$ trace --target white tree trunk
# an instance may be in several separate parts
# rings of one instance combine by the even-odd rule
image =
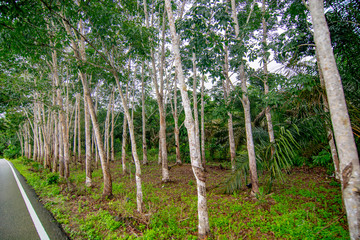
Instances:
[[[123,126],[122,143],[122,165],[123,173],[124,175],[127,171],[126,164],[126,150],[127,134],[127,120],[125,115],[124,113]]]
[[[198,229],[198,234],[200,239],[206,239],[210,232],[208,213],[206,195],[206,178],[204,170],[202,166],[200,152],[200,146],[195,144],[199,141],[196,138],[196,130],[191,108],[190,101],[187,92],[182,66],[179,43],[179,38],[176,31],[170,0],[165,0],[166,10],[168,15],[168,19],[170,27],[173,51],[175,56],[175,64],[179,80],[183,106],[185,111],[185,125],[187,129],[188,135],[191,162],[193,171],[196,179],[197,184],[198,202],[198,218],[199,222]]]
[[[124,96],[120,85],[120,81],[118,76],[116,72],[114,70],[113,74],[119,91],[123,106],[126,118],[128,123],[130,135],[131,145],[132,149],[132,153],[135,165],[136,173],[135,172],[135,177],[137,192],[137,208],[138,212],[142,213],[143,211],[143,196],[141,178],[141,168],[140,163],[137,152],[136,142],[134,129],[133,120],[131,116],[129,111],[127,99]]]
[[[174,93],[174,122],[175,126],[174,131],[175,138],[176,152],[176,163],[178,164],[182,164],[180,152],[180,145],[179,130],[178,121],[177,96],[177,89],[178,91],[177,84],[177,76],[175,76]]]
[[[114,91],[112,98],[111,115],[111,125],[110,138],[110,142],[111,146],[110,147],[111,157],[111,161],[114,162],[115,160],[115,156],[114,141],[114,137],[115,119],[114,109],[115,107],[115,93]]]
[[[265,18],[266,12],[266,0],[262,0],[262,18],[263,38],[262,40],[263,44],[263,65],[264,81],[263,79],[264,85],[264,92],[266,96],[269,92],[268,77],[267,52],[268,53],[266,48],[267,46],[267,23]],[[267,106],[265,110],[265,114],[267,122],[267,126],[268,130],[269,138],[270,143],[274,143],[275,139],[274,134],[272,120],[271,114],[269,105]],[[274,153],[274,149],[272,147],[271,151],[272,155]]]
[[[251,178],[252,188],[252,195],[259,193],[258,181],[256,161],[255,150],[253,140],[251,121],[250,106],[250,102],[247,95],[246,75],[245,74],[244,63],[243,60],[239,68],[239,77],[241,81],[241,86],[243,94],[242,95],[242,102],[244,109],[244,113],[246,133],[247,143],[247,147],[249,162],[249,166]],[[235,0],[231,0],[232,12],[232,17],[234,21],[235,25],[235,30],[236,38],[239,38],[239,26],[236,9]]]
[[[360,172],[359,159],[355,143],[348,113],[344,94],[340,76],[336,64],[331,44],[330,35],[324,14],[324,2],[320,0],[309,0],[309,6],[314,29],[314,38],[320,62],[321,69],[324,77],[333,128],[339,156],[341,176],[343,198],[347,214],[350,235],[351,239],[360,239]]]
[[[78,130],[78,160],[82,166],[81,155],[81,96],[79,92],[78,97],[78,124],[77,122]],[[83,167],[82,168],[83,170]]]
[[[61,140],[62,140],[61,144],[62,148],[60,152],[63,154],[61,155],[60,156],[60,167],[59,165],[60,176],[62,176],[66,178],[66,180],[69,176],[69,162],[70,158],[69,151],[69,139],[66,121],[64,111],[63,104],[63,100],[61,94],[60,84],[58,72],[57,61],[57,55],[56,51],[53,51],[52,56],[52,66],[53,76],[57,90],[57,103],[59,107],[59,119],[60,123],[59,134],[61,134]]]
[[[201,82],[201,146],[202,160],[202,164],[205,170],[206,163],[205,154],[205,137],[204,120],[205,117],[204,112],[204,81],[205,76],[203,74]]]
[[[145,64],[143,61],[142,66],[141,78],[142,86],[142,125],[142,134],[143,152],[143,163],[144,165],[148,164],[147,154],[147,150],[146,133],[146,125],[145,106],[145,95],[144,76],[144,72]]]
[[[91,141],[91,125],[89,111],[87,103],[85,93],[84,95],[84,107],[85,127],[85,149],[86,153],[85,160],[85,165],[86,179],[85,184],[87,187],[91,187],[92,185],[92,165],[91,167],[92,161]]]
[[[232,115],[230,111],[227,112],[228,116],[228,130],[230,154],[231,165],[232,171],[235,171],[236,166],[235,165],[236,150],[233,130],[233,126]],[[229,70],[228,49],[226,45],[225,47],[224,65],[224,69],[225,81],[223,82],[224,94],[224,99],[228,107],[230,103],[230,83]]]
[[[327,137],[328,141],[334,165],[335,173],[335,177],[340,180],[341,176],[340,171],[340,165],[334,137],[333,132],[330,125],[328,123],[324,123],[326,124],[325,129],[326,127]],[[325,90],[325,83],[323,74],[321,69],[319,57],[317,51],[316,52],[317,62],[318,66],[320,82],[322,88]],[[329,106],[327,98],[325,94],[323,94],[322,97],[323,103],[323,107],[325,112],[329,112]]]

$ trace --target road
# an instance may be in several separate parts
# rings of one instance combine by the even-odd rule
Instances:
[[[35,193],[28,185],[23,178],[12,165],[11,163],[4,159],[0,159],[0,240],[45,240],[49,239],[54,240],[58,240],[69,239],[49,212],[39,201]]]

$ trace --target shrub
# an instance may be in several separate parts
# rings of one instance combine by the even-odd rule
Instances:
[[[9,159],[13,159],[17,158],[18,155],[20,155],[20,150],[19,148],[15,146],[10,144],[6,150],[4,152],[4,157]]]
[[[47,180],[47,184],[49,185],[58,183],[59,177],[58,173],[52,173],[48,175]]]

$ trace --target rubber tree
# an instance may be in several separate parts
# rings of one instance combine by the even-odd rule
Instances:
[[[320,63],[321,70],[323,74],[331,118],[339,157],[343,200],[345,205],[350,235],[351,239],[360,239],[360,172],[359,159],[355,143],[342,85],[332,48],[329,30],[327,24],[324,13],[324,2],[321,0],[310,0],[309,5],[314,31],[314,39]]]
[[[210,232],[208,212],[207,206],[206,193],[206,179],[204,169],[201,162],[201,155],[199,141],[195,138],[197,137],[194,119],[192,115],[192,111],[185,81],[180,52],[180,46],[179,37],[176,31],[172,8],[170,0],[165,0],[165,4],[170,28],[172,46],[175,59],[175,64],[177,75],[179,81],[183,107],[184,107],[185,117],[185,126],[187,129],[192,169],[197,183],[198,205],[198,234],[200,239],[206,239]]]

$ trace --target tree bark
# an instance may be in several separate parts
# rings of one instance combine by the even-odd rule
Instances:
[[[197,184],[198,202],[198,218],[199,222],[198,229],[198,234],[200,239],[206,239],[210,233],[208,213],[207,207],[206,192],[206,178],[204,170],[202,166],[200,152],[200,146],[195,144],[199,141],[196,138],[196,130],[191,108],[190,101],[187,92],[180,54],[180,47],[179,38],[176,31],[170,0],[165,0],[166,10],[168,15],[168,19],[170,27],[173,51],[175,56],[175,64],[180,85],[180,89],[182,98],[182,103],[184,107],[185,113],[185,125],[187,129],[188,135],[189,144],[190,152],[190,156],[192,167],[196,180]]]
[[[250,107],[250,102],[247,95],[247,91],[246,78],[244,66],[244,62],[242,59],[239,69],[239,76],[241,83],[242,93],[243,91],[242,98],[242,102],[244,109],[245,124],[246,132],[247,143],[247,147],[249,162],[249,166],[251,178],[252,188],[252,195],[258,194],[259,192],[258,180],[257,171],[255,151],[254,146],[253,139],[251,122]],[[239,23],[237,17],[236,9],[235,0],[231,0],[232,12],[232,17],[234,21],[235,25],[235,34],[237,39],[239,40]]]
[[[85,165],[86,179],[85,184],[87,187],[91,187],[92,185],[92,165],[91,167],[92,160],[91,141],[91,125],[89,112],[88,105],[87,105],[85,93],[84,94],[84,108],[85,128],[85,149],[86,153],[85,158]]]
[[[82,167],[81,167],[83,170],[83,167],[81,159],[81,95],[82,94],[78,93],[78,107],[77,105],[78,111],[78,120],[77,118],[78,122],[77,124],[78,128],[78,160]]]
[[[205,152],[205,137],[204,120],[205,117],[204,112],[204,81],[205,76],[203,75],[201,79],[201,145],[202,161],[202,165],[205,170],[206,163]]]
[[[124,112],[123,126],[122,143],[122,165],[123,173],[124,175],[127,171],[126,164],[126,150],[127,134],[127,121],[125,113]]]
[[[129,128],[131,144],[132,149],[132,153],[135,164],[136,174],[135,172],[135,177],[137,192],[137,211],[141,213],[143,212],[143,196],[141,178],[141,170],[140,163],[137,152],[136,142],[134,128],[133,121],[129,111],[127,99],[124,96],[120,85],[120,81],[118,76],[114,69],[113,74],[119,91],[123,106],[126,118],[127,118]]]
[[[162,35],[161,54],[159,74],[160,82],[160,88],[158,83],[156,70],[155,55],[153,50],[151,48],[151,56],[153,75],[153,81],[157,98],[158,108],[159,106],[160,124],[159,139],[160,143],[159,152],[159,162],[161,155],[162,171],[162,182],[166,182],[170,181],[168,166],[167,148],[166,135],[166,116],[164,104],[164,93],[163,89],[164,81],[163,77],[164,75],[164,70],[165,48],[165,21],[166,17],[164,12],[162,20]],[[150,27],[149,22],[147,11],[147,7],[146,0],[143,0],[146,23],[146,27]]]
[[[110,145],[111,157],[111,161],[114,162],[115,160],[115,156],[114,141],[114,137],[115,119],[114,109],[115,107],[115,92],[114,92],[112,97],[111,114],[111,126],[110,137],[110,141],[111,147]]]
[[[360,172],[359,159],[355,143],[348,113],[344,94],[340,76],[336,64],[332,49],[329,31],[324,14],[324,2],[320,0],[309,0],[309,6],[314,29],[314,39],[320,62],[321,69],[324,77],[331,118],[340,161],[340,165],[343,199],[347,214],[350,235],[351,239],[360,239]]]
[[[56,87],[57,89],[57,103],[60,109],[59,110],[59,117],[60,123],[59,134],[61,134],[61,140],[62,140],[61,144],[62,148],[60,152],[63,154],[61,155],[60,156],[60,167],[59,165],[60,176],[64,177],[67,179],[69,176],[69,162],[70,158],[69,153],[69,139],[66,121],[64,112],[63,107],[63,100],[61,94],[60,84],[58,72],[57,61],[57,52],[53,50],[52,55],[52,69]]]
[[[174,123],[175,127],[174,128],[175,141],[176,153],[176,163],[178,164],[182,164],[180,152],[180,142],[179,133],[178,118],[177,99],[177,89],[178,91],[177,84],[177,73],[175,76],[174,82],[174,111],[173,116],[174,114]]]
[[[266,12],[266,0],[262,0],[262,21],[263,37],[262,41],[263,45],[263,65],[264,81],[263,79],[264,85],[264,92],[266,96],[269,92],[268,77],[268,70],[267,59],[268,61],[267,54],[267,23],[265,18]],[[268,107],[267,105],[265,109],[265,114],[267,122],[267,124],[269,139],[270,143],[274,143],[275,141],[273,126],[272,122],[272,118],[269,105]],[[274,149],[272,146],[271,151],[271,155],[275,154],[274,153]],[[267,96],[265,97],[268,98]]]
[[[143,61],[142,65],[141,78],[142,88],[141,92],[142,90],[142,135],[143,153],[143,163],[144,165],[148,164],[147,154],[147,150],[146,133],[146,125],[145,106],[145,95],[144,76],[144,72],[145,64]]]
[[[234,172],[236,167],[235,162],[236,153],[234,135],[233,130],[233,126],[232,115],[230,111],[227,112],[228,116],[228,132],[229,140],[230,156],[232,171]],[[224,99],[226,103],[226,106],[229,107],[230,103],[230,83],[229,70],[228,49],[226,45],[225,48],[224,65],[224,69],[225,81],[223,82],[224,92]]]

